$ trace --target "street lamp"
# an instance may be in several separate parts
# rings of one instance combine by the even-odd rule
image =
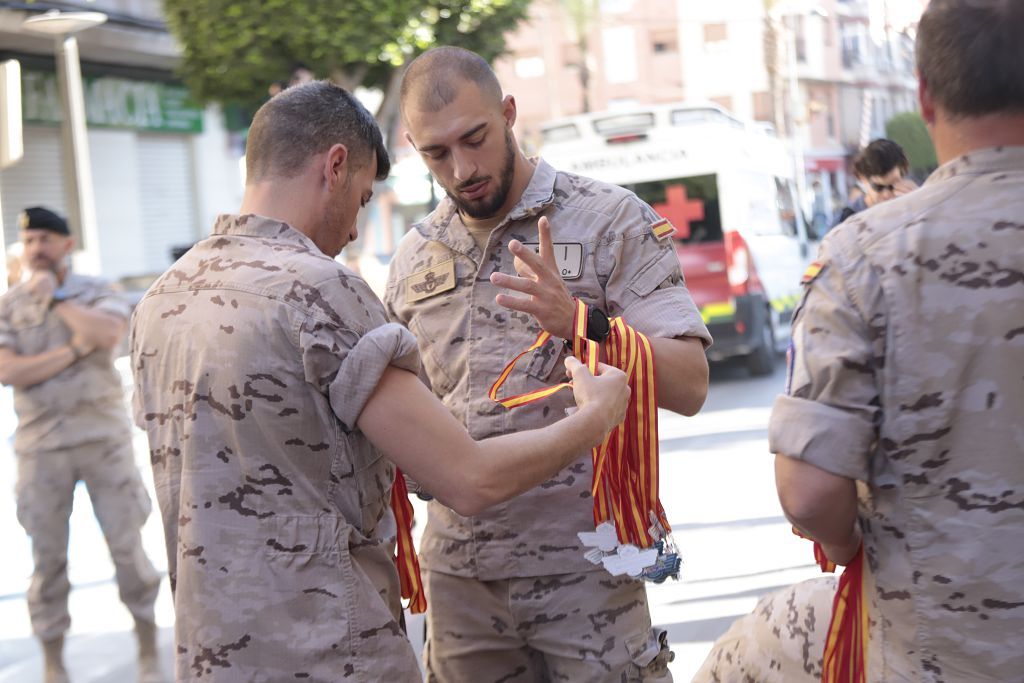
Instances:
[[[76,33],[103,23],[108,19],[104,13],[91,11],[69,12],[53,10],[28,18],[22,23],[25,29],[54,36],[63,114],[62,121],[62,134],[65,159],[65,186],[67,197],[68,217],[73,227],[77,226],[82,242],[81,246],[91,257],[88,268],[98,272],[100,265],[98,231],[87,135],[83,86]]]

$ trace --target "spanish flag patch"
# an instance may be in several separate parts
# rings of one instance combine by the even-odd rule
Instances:
[[[824,264],[816,261],[811,263],[805,271],[801,279],[801,284],[809,284],[817,277],[824,268]]]
[[[662,219],[651,225],[652,232],[656,238],[660,240],[675,233],[675,227],[666,219]]]

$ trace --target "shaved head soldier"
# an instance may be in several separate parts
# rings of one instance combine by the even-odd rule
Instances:
[[[490,66],[477,54],[449,46],[426,52],[410,65],[401,86],[401,108],[409,139],[447,196],[438,208],[405,236],[392,262],[385,302],[393,319],[408,325],[417,334],[426,378],[433,391],[477,439],[558,423],[566,403],[558,396],[508,412],[489,399],[488,391],[507,361],[545,331],[553,337],[522,360],[527,369],[509,378],[523,392],[557,383],[568,340],[572,344],[577,300],[585,305],[590,340],[605,341],[609,317],[618,317],[649,337],[656,358],[658,405],[690,416],[702,406],[708,385],[704,348],[711,340],[684,284],[671,239],[673,229],[630,191],[553,169],[543,161],[527,159],[515,139],[516,102],[503,92]],[[577,532],[594,531],[591,454],[581,450],[573,464],[525,495],[471,516],[432,501],[422,550],[429,594],[427,660],[429,679],[449,683],[465,681],[669,681],[666,633],[652,629],[643,581],[610,574],[586,559]]]

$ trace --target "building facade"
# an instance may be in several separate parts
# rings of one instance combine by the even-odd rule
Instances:
[[[55,38],[26,30],[23,20],[48,9],[99,11],[109,16],[106,23],[78,34],[98,238],[92,241],[79,233],[74,265],[77,270],[127,282],[129,288],[141,287],[172,264],[172,249],[190,245],[207,234],[216,214],[236,209],[242,197],[241,138],[228,133],[219,109],[200,107],[190,100],[188,90],[172,75],[180,52],[162,20],[160,2],[153,0],[98,0],[86,3],[0,3],[0,61],[12,59],[20,62],[24,158],[0,172],[0,208],[5,246],[18,240],[17,214],[26,206],[44,205],[66,215],[68,207],[65,177],[69,161],[61,132],[62,109],[54,57]]]
[[[834,200],[841,203],[851,181],[847,167],[857,149],[871,139],[884,136],[886,122],[897,113],[916,110],[916,84],[913,74],[913,26],[926,0],[735,0],[713,3],[696,0],[602,0],[591,20],[588,35],[589,110],[613,109],[624,104],[712,100],[743,118],[772,122],[779,134],[794,140],[794,158],[802,158],[806,174],[802,179],[805,210],[811,214],[815,190],[830,213]],[[495,65],[506,91],[516,96],[519,107],[518,133],[525,142],[536,145],[538,126],[547,120],[585,111],[579,76],[579,40],[566,11],[567,2],[535,2],[529,21],[509,37],[510,54]]]

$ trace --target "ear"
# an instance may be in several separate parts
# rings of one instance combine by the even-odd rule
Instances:
[[[502,102],[502,113],[503,117],[506,121],[507,126],[510,130],[514,125],[517,118],[517,106],[513,95],[506,95]]]
[[[325,182],[329,188],[333,188],[337,184],[345,182],[348,175],[348,158],[349,154],[346,145],[338,143],[332,146],[325,155],[323,171]]]
[[[936,118],[935,104],[926,81],[923,77],[919,77],[918,90],[918,98],[922,117],[926,123],[930,126],[934,125]]]
[[[67,236],[64,251],[64,255],[70,254],[74,250],[75,246],[75,239],[71,236]]]

